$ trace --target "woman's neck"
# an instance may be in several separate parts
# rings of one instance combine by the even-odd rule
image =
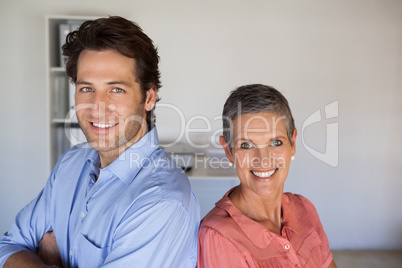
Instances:
[[[244,187],[243,188],[241,184],[233,190],[229,195],[229,198],[236,207],[245,215],[251,219],[261,224],[271,231],[281,236],[282,222],[282,212],[281,207],[283,190],[273,195],[267,196],[261,196]]]

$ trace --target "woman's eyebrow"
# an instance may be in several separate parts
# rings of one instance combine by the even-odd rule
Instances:
[[[287,139],[287,136],[279,135],[277,136],[272,137],[268,140],[271,141],[281,139]],[[243,137],[239,137],[241,138],[238,138],[234,141],[237,142],[242,141],[246,141],[254,143],[251,139],[247,139]]]
[[[272,138],[269,140],[280,139],[286,139],[287,137],[288,136],[279,135],[277,136]]]
[[[235,142],[242,141],[252,141],[249,139],[243,138],[239,138],[235,140]]]

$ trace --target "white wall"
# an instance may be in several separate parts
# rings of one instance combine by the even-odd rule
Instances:
[[[163,103],[178,105],[185,115],[187,124],[191,116],[202,115],[212,121],[212,131],[194,138],[204,142],[213,131],[220,128],[220,122],[212,119],[221,113],[223,104],[230,90],[247,83],[265,83],[280,89],[290,102],[300,134],[303,122],[316,111],[335,101],[339,101],[339,116],[307,127],[304,133],[307,146],[325,153],[326,123],[339,123],[339,165],[331,167],[311,155],[303,144],[300,135],[297,142],[297,154],[286,185],[287,190],[303,194],[315,203],[332,248],[337,249],[354,248],[402,249],[402,196],[401,133],[402,97],[402,2],[398,0],[302,1],[127,1],[120,0],[110,1],[59,1],[1,0],[0,5],[0,109],[2,115],[0,137],[0,232],[6,232],[18,211],[41,190],[49,173],[49,148],[48,105],[45,77],[45,15],[121,15],[138,22],[159,47],[163,85],[160,93]],[[171,141],[178,133],[179,123],[177,114],[162,109],[157,113],[159,132],[162,140]],[[199,119],[192,127],[205,127]]]

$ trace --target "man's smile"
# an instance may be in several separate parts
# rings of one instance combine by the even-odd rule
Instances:
[[[92,122],[92,125],[96,127],[104,129],[114,127],[116,124],[117,126],[117,123],[113,124],[105,124]]]

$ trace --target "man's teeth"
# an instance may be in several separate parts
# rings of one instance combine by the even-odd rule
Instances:
[[[255,176],[263,178],[267,178],[273,175],[276,171],[276,169],[274,169],[274,170],[266,172],[260,172],[252,171],[252,172]]]
[[[100,128],[109,128],[115,125],[116,124],[103,124],[93,123],[94,126]]]

